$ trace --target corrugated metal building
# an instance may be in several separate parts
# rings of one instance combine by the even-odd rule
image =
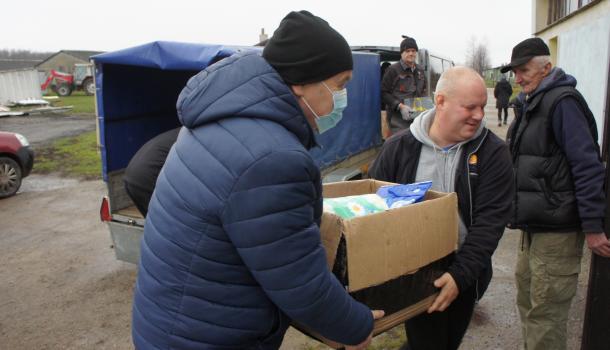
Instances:
[[[41,99],[42,97],[39,79],[39,75],[36,69],[24,69],[22,70],[0,71],[0,105],[5,105],[9,103],[27,99]]]

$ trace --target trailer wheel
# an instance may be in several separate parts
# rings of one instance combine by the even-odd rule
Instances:
[[[69,84],[60,84],[56,89],[58,95],[63,97],[71,95],[72,89]]]
[[[12,196],[17,192],[21,185],[22,179],[22,175],[21,168],[17,162],[10,158],[6,157],[0,157],[0,199]]]
[[[92,78],[89,77],[84,80],[82,85],[84,90],[86,94],[90,96],[95,94],[96,89]]]

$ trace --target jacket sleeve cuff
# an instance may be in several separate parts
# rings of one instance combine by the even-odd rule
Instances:
[[[604,232],[603,221],[600,217],[599,219],[594,218],[592,219],[581,219],[581,226],[583,233],[597,233]]]

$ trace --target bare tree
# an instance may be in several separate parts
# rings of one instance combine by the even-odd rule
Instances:
[[[0,49],[0,58],[10,60],[43,60],[53,54],[52,52],[36,52],[28,50],[14,49]]]
[[[490,56],[488,50],[487,43],[484,41],[477,41],[476,37],[471,37],[467,45],[466,58],[466,65],[472,68],[480,74],[483,75],[483,71],[491,67],[490,60]]]

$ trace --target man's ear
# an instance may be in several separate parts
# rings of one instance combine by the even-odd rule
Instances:
[[[549,75],[552,68],[552,64],[551,62],[547,62],[544,66],[543,74],[545,77]]]
[[[291,85],[290,87],[292,91],[295,96],[300,97],[304,96],[304,85]]]
[[[443,106],[445,101],[445,96],[441,94],[435,94],[435,104],[437,108],[438,108]]]

